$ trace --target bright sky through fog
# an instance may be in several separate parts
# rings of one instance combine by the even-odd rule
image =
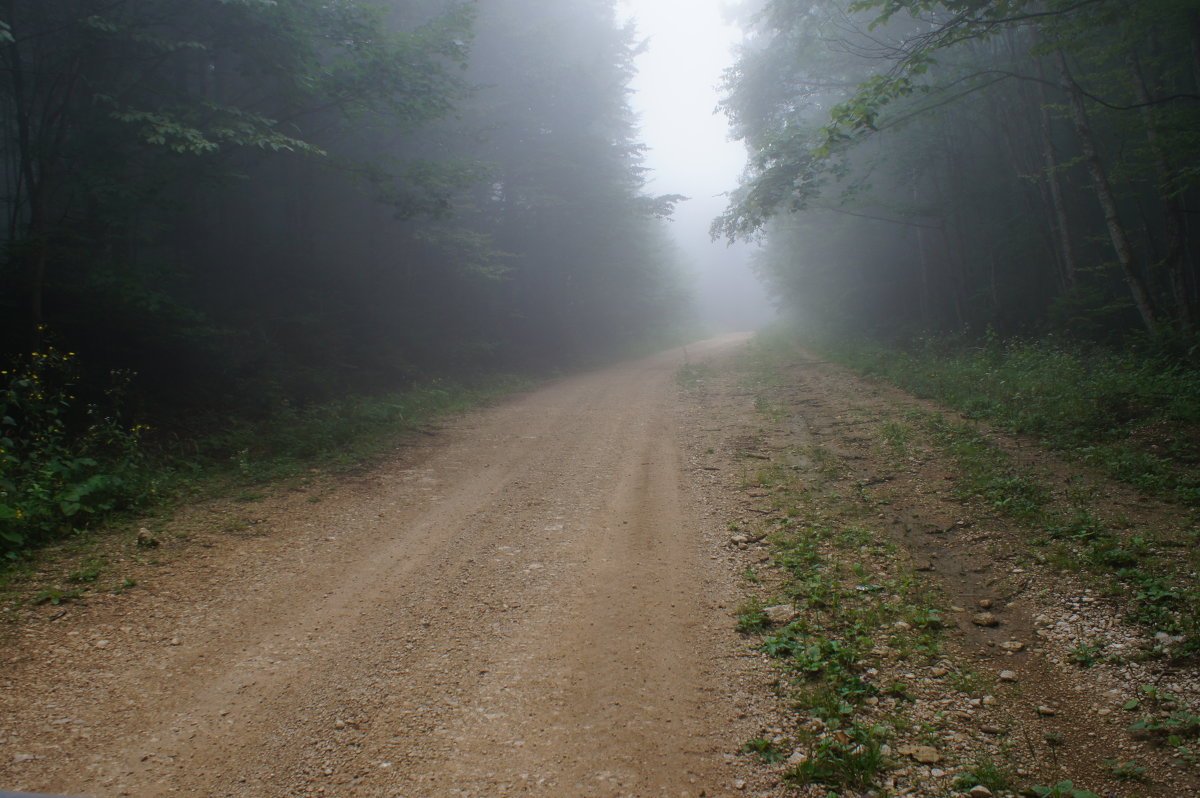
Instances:
[[[736,28],[724,24],[720,9],[721,0],[620,0],[617,11],[622,19],[634,18],[639,40],[648,39],[648,50],[637,58],[638,75],[634,81],[633,107],[640,115],[642,138],[650,147],[647,165],[654,169],[656,180],[652,187],[655,191],[686,194],[697,199],[733,188],[745,157],[741,144],[727,141],[728,131],[724,115],[715,112],[719,97],[717,88],[724,69],[733,61],[732,47],[740,35]]]
[[[641,139],[648,145],[645,166],[652,170],[649,194],[684,194],[692,199],[679,205],[671,228],[679,245],[699,275],[700,300],[712,316],[732,324],[763,315],[765,301],[745,262],[748,248],[709,242],[708,225],[726,206],[722,194],[735,188],[745,160],[745,150],[739,142],[730,142],[725,116],[716,112],[722,73],[734,60],[732,49],[740,37],[740,30],[724,22],[721,10],[722,0],[618,0],[618,18],[635,20],[638,40],[648,39],[648,49],[638,57],[631,103],[640,120]]]

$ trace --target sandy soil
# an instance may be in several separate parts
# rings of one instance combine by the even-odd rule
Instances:
[[[136,588],[115,597],[98,591],[85,602],[37,608],[3,631],[0,677],[0,788],[94,796],[268,796],[320,794],[354,796],[712,796],[755,793],[762,780],[736,752],[758,729],[763,713],[747,709],[764,698],[762,665],[732,630],[738,588],[722,525],[729,515],[721,481],[687,453],[713,436],[752,422],[750,399],[721,406],[728,419],[712,419],[680,403],[673,375],[684,361],[722,356],[737,349],[745,336],[720,339],[569,379],[453,421],[446,429],[354,479],[282,489],[255,503],[218,502],[186,510],[158,535],[164,544],[144,557]]]

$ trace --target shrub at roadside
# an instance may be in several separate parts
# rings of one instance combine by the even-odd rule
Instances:
[[[77,355],[46,344],[0,375],[0,561],[20,559],[22,554],[61,537],[100,525],[114,514],[186,492],[208,492],[292,476],[316,465],[337,469],[350,467],[391,448],[406,434],[421,430],[437,418],[527,387],[529,381],[508,375],[495,375],[468,386],[437,380],[374,396],[349,395],[321,403],[298,406],[286,402],[254,419],[229,417],[188,434],[161,436],[153,447],[142,440],[148,428],[128,421],[124,406],[129,373],[112,373],[107,389],[87,399]]]
[[[105,514],[134,505],[149,490],[140,442],[143,426],[127,426],[122,418],[122,397],[130,375],[113,372],[109,387],[93,401],[78,398],[81,380],[76,356],[47,344],[20,360],[13,368],[0,374],[0,557],[13,560],[21,551],[65,533],[79,530]]]

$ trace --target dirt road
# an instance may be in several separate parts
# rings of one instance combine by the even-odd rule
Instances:
[[[138,589],[45,613],[8,633],[0,688],[0,787],[93,796],[271,796],[321,794],[348,796],[710,796],[734,794],[739,763],[732,754],[755,731],[738,708],[755,659],[739,647],[730,616],[739,591],[721,552],[721,513],[699,489],[685,454],[683,425],[673,377],[686,355],[677,350],[554,384],[454,422],[438,436],[355,480],[314,493],[307,487],[230,509],[214,506],[174,525],[183,542],[168,535]],[[691,360],[728,353],[744,339],[731,337],[689,347]]]

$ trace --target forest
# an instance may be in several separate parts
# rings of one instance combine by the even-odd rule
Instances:
[[[0,795],[467,796],[471,795],[1041,798],[1174,798],[1200,789],[1200,0],[0,0],[0,620]],[[778,312],[758,329],[729,329],[760,314],[764,289]]]
[[[725,213],[713,225],[714,235],[765,240],[760,270],[782,301],[815,330],[904,342],[920,335],[992,331],[1001,336],[1059,333],[1084,341],[1124,344],[1139,336],[1153,338],[1173,351],[1195,356],[1197,283],[1195,207],[1200,170],[1200,7],[1186,0],[1053,0],[1049,2],[957,0],[858,0],[847,2],[771,0],[743,10],[747,37],[740,59],[726,75],[723,109],[751,155],[748,168]]]
[[[417,418],[507,375],[548,374],[681,336],[694,317],[669,220],[680,194],[653,195],[631,96],[637,56],[647,43],[609,0],[458,2],[447,0],[350,1],[12,0],[0,12],[0,115],[5,226],[0,272],[0,361],[6,364],[0,404],[0,530],[9,554],[167,490],[165,476],[231,468],[251,475],[260,461],[347,452],[370,424]],[[735,63],[725,72],[718,108],[747,152],[746,169],[711,231],[715,239],[758,243],[756,269],[783,312],[834,348],[865,339],[882,349],[869,366],[914,389],[976,408],[1009,405],[1015,430],[1050,429],[1068,414],[1070,387],[996,377],[1005,356],[1089,385],[1088,412],[1056,437],[1084,442],[1163,418],[1195,425],[1198,283],[1194,213],[1200,170],[1200,9],[1185,0],[1006,0],[755,0],[726,7],[742,36]],[[1030,394],[1067,396],[1030,419]],[[1182,462],[1199,455],[1189,433],[1171,444]],[[986,352],[955,372],[949,352]],[[1091,357],[1061,367],[1062,348]]]
[[[685,295],[663,225],[678,196],[648,196],[628,90],[637,43],[606,0],[459,2],[444,0],[347,1],[13,0],[0,8],[0,182],[5,213],[0,281],[0,360],[6,362],[0,520],[7,547],[126,503],[148,488],[108,465],[147,451],[200,450],[234,420],[294,422],[303,409],[345,397],[503,372],[542,372],[594,360],[673,330],[683,317]],[[243,447],[227,441],[210,449],[225,459]]]

